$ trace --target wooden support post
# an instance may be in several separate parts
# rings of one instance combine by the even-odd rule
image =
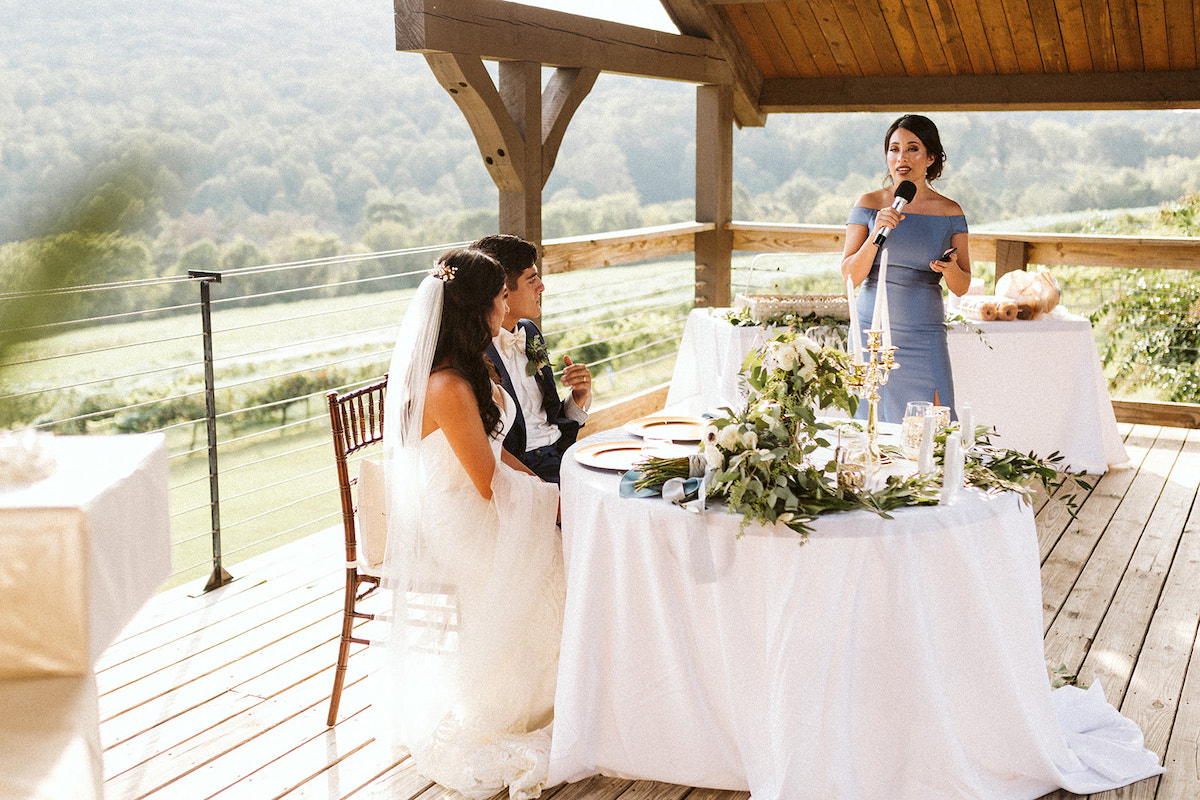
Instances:
[[[522,150],[522,169],[518,176],[519,186],[512,190],[501,188],[499,202],[499,232],[513,234],[540,245],[542,238],[542,189],[543,183],[541,73],[541,65],[533,62],[500,62],[499,67],[499,94],[519,134],[519,140],[510,144]]]
[[[1028,247],[1026,241],[1002,240],[998,239],[995,243],[996,248],[995,267],[995,276],[997,280],[1006,273],[1018,270],[1026,270],[1028,263]]]
[[[731,304],[731,275],[732,233],[727,226],[732,219],[733,111],[733,89],[729,86],[704,85],[697,88],[696,151],[696,222],[714,222],[715,229],[695,234],[696,279],[695,302],[696,307],[725,307]]]

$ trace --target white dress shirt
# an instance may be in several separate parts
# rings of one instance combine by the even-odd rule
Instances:
[[[548,420],[543,405],[543,396],[541,388],[533,376],[527,374],[526,369],[529,361],[523,347],[510,349],[503,346],[503,332],[492,340],[512,381],[526,426],[526,451],[556,443],[561,436],[561,430]],[[569,394],[563,406],[564,416],[583,425],[589,415],[575,403],[573,392]]]

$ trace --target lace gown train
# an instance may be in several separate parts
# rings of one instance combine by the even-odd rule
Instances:
[[[507,786],[513,799],[539,797],[548,771],[551,726],[565,590],[561,542],[556,526],[558,488],[502,464],[499,452],[504,433],[491,439],[497,461],[491,502],[480,497],[440,429],[421,441],[419,536],[409,536],[402,552],[391,553],[384,569],[406,592],[394,591],[392,641],[386,648],[385,680],[396,693],[388,711],[398,742],[410,750],[419,773],[470,798],[489,798]],[[496,399],[503,404],[505,429],[515,413],[502,389]]]

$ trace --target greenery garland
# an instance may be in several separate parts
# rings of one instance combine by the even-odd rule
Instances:
[[[731,512],[742,515],[741,531],[750,523],[782,524],[806,537],[817,518],[826,513],[862,509],[890,518],[889,511],[902,507],[937,504],[943,483],[942,468],[927,474],[893,475],[855,487],[838,482],[836,459],[821,460],[819,453],[828,451],[838,425],[857,426],[856,422],[834,423],[817,416],[818,411],[836,408],[853,415],[858,400],[847,388],[848,357],[840,350],[817,346],[811,339],[794,331],[784,331],[748,355],[742,369],[750,392],[745,408],[737,412],[727,408],[706,427],[701,447],[709,469],[707,497],[724,501]],[[976,427],[976,443],[964,460],[964,484],[990,492],[1015,491],[1028,503],[1033,482],[1040,482],[1051,492],[1070,483],[1086,491],[1093,488],[1080,473],[1063,470],[1059,453],[1044,458],[992,446],[988,428]],[[639,464],[638,488],[659,489],[670,477],[688,477],[687,459],[653,457]],[[959,430],[953,425],[935,437],[935,463],[943,466],[946,436]],[[1075,491],[1062,498],[1073,516],[1078,506]]]

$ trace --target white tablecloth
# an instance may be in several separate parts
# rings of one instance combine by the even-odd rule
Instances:
[[[984,337],[962,324],[951,328],[948,339],[957,403],[971,402],[976,423],[997,428],[996,445],[1048,457],[1055,450],[1064,456],[1064,463],[1075,469],[1099,474],[1128,460],[1116,423],[1089,321],[1080,317],[1017,322],[972,323],[984,331]],[[666,403],[669,412],[695,414],[740,402],[737,373],[746,354],[765,335],[761,327],[735,327],[724,319],[723,310],[696,309],[689,314]]]
[[[804,546],[790,530],[754,526],[737,540],[739,518],[719,510],[697,516],[658,499],[619,498],[617,475],[579,466],[569,454],[563,461],[563,533],[568,582],[549,785],[597,774],[751,792],[754,800],[850,798],[1036,798],[1060,785],[1084,794],[1158,773],[1157,757],[1142,748],[1141,731],[1104,702],[1099,688],[1051,691],[1044,662],[1038,549],[1032,512],[1015,497],[965,492],[952,506],[903,509],[890,522],[866,511],[826,516]]]
[[[167,455],[164,436],[155,435],[55,437],[51,442],[58,469],[49,477],[36,483],[0,489],[0,722],[0,797],[4,800],[86,800],[103,796],[103,774],[94,670],[95,662],[170,573]]]
[[[169,517],[167,495],[168,476],[165,438],[160,434],[122,436],[57,436],[51,441],[58,469],[43,481],[0,490],[0,551],[4,563],[0,597],[6,612],[0,632],[0,677],[14,677],[17,662],[26,664],[32,675],[85,674],[170,572]],[[47,618],[52,619],[56,634],[52,642],[44,635]],[[71,644],[72,652],[52,648]]]

